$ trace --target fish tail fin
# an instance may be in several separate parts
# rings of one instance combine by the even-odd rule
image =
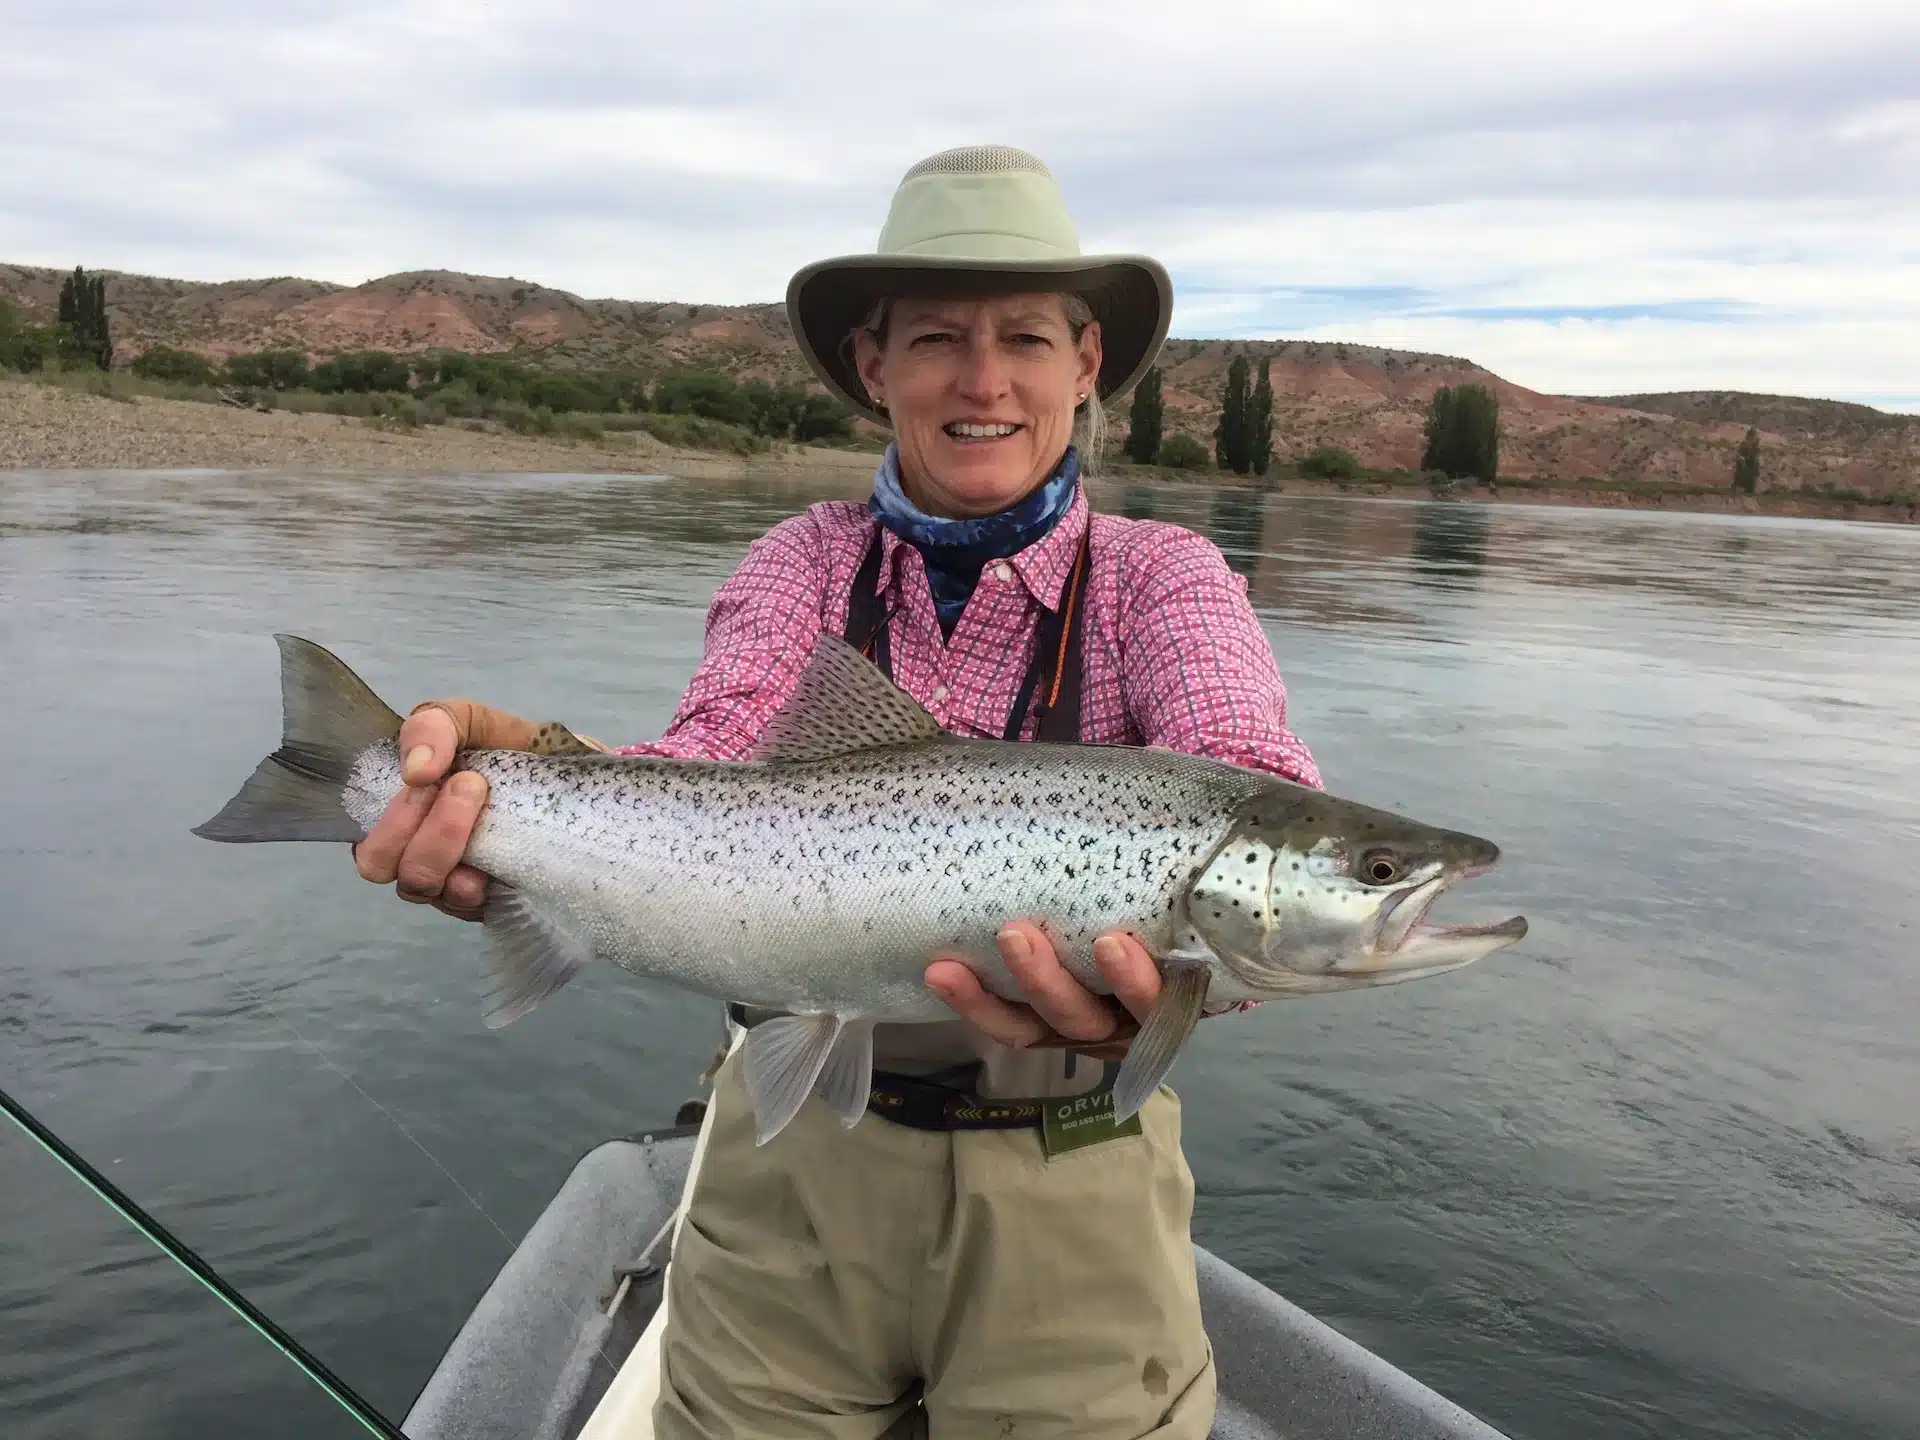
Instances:
[[[396,739],[403,721],[346,664],[320,646],[294,636],[275,634],[281,657],[283,736],[281,747],[261,761],[250,778],[214,817],[191,830],[202,839],[232,843],[283,841],[358,841],[364,832],[342,808],[341,797],[357,758],[375,744]]]

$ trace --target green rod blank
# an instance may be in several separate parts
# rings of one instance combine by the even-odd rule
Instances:
[[[312,1379],[370,1432],[387,1440],[408,1440],[404,1433],[221,1277],[204,1259],[164,1228],[118,1188],[1,1088],[0,1110],[117,1213],[229,1307]]]

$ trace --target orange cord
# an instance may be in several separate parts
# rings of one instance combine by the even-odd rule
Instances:
[[[1083,534],[1082,545],[1077,549],[1074,569],[1068,581],[1067,605],[1053,679],[1047,702],[1047,709],[1051,710],[1057,700],[1062,682],[1068,645],[1068,638],[1071,633],[1079,589],[1079,580],[1087,552],[1087,537]]]

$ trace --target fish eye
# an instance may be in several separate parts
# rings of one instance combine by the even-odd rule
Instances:
[[[1357,871],[1358,877],[1369,884],[1384,885],[1394,883],[1405,875],[1406,869],[1397,856],[1386,850],[1376,849],[1368,851],[1361,856]]]

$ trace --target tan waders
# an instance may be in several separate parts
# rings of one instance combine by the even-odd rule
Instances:
[[[917,1130],[870,1113],[848,1131],[826,1106],[811,1100],[776,1139],[758,1148],[736,1052],[715,1077],[707,1148],[671,1261],[656,1434],[663,1440],[811,1437],[876,1440],[896,1422],[927,1425],[934,1440],[1017,1437],[1021,1440],[1204,1440],[1215,1413],[1215,1374],[1201,1322],[1189,1230],[1194,1187],[1179,1144],[1179,1101],[1164,1087],[1141,1112],[1142,1132],[1048,1156],[1040,1129]],[[920,1386],[924,1386],[925,1419],[903,1420]]]

